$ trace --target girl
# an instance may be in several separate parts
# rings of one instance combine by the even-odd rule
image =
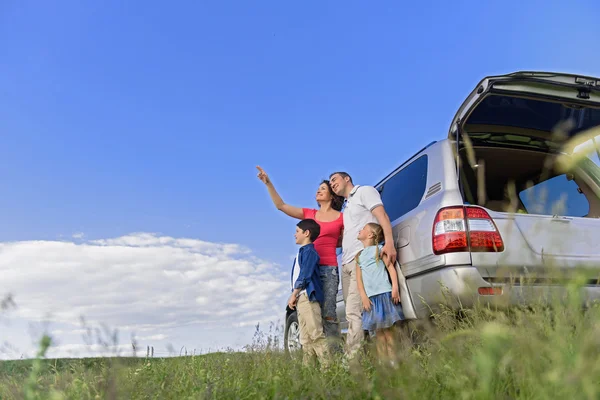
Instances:
[[[375,336],[378,355],[380,359],[387,359],[393,366],[396,353],[396,342],[393,327],[396,322],[405,319],[400,301],[400,297],[397,274],[394,265],[388,261],[387,255],[384,262],[380,257],[382,247],[379,243],[384,239],[382,227],[376,223],[368,223],[359,233],[358,238],[363,244],[365,248],[356,255],[357,270],[356,275],[358,287],[364,309],[362,319],[363,329],[368,331],[371,337]]]
[[[320,225],[320,235],[314,242],[315,249],[320,258],[319,271],[323,286],[324,300],[322,307],[322,312],[324,332],[327,337],[339,337],[338,321],[336,315],[336,299],[339,283],[339,278],[336,248],[341,246],[341,238],[343,230],[343,216],[341,212],[344,201],[343,197],[335,195],[328,180],[322,181],[318,188],[315,198],[319,208],[301,208],[292,206],[285,203],[275,189],[267,174],[261,167],[257,166],[259,179],[266,185],[272,201],[277,209],[291,217],[298,219],[313,219]]]

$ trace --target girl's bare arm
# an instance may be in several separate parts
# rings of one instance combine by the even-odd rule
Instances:
[[[365,310],[369,311],[371,306],[371,302],[367,295],[365,290],[360,267],[357,262],[356,264],[356,271],[357,285],[362,302]]]

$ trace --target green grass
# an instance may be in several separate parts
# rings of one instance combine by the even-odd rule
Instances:
[[[528,307],[501,310],[480,306],[463,311],[459,319],[452,310],[444,309],[437,314],[432,328],[421,327],[418,344],[405,341],[400,354],[401,362],[397,370],[379,366],[369,352],[360,365],[348,371],[337,361],[328,372],[302,367],[299,358],[272,349],[275,338],[263,335],[244,353],[229,352],[195,356],[164,358],[116,358],[37,360],[0,362],[0,398],[103,399],[107,398],[144,399],[353,399],[401,398],[406,399],[595,399],[600,397],[600,308],[595,306],[582,311],[579,287],[569,286],[566,297],[554,300],[550,306],[542,303]]]

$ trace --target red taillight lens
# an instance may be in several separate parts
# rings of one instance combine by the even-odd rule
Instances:
[[[493,296],[494,295],[502,295],[503,291],[502,287],[479,287],[478,290],[479,295]]]
[[[471,247],[471,251],[475,252],[476,251],[482,252],[497,251],[499,252],[504,250],[503,242],[498,232],[470,232]]]
[[[470,242],[470,248],[472,252],[499,252],[504,250],[503,242],[500,234],[494,222],[486,210],[475,207],[467,207],[466,210]]]
[[[439,211],[434,222],[433,233],[433,250],[435,254],[440,254],[452,252],[457,252],[470,251],[474,252],[503,251],[504,247],[502,239],[493,220],[488,213],[484,209],[477,207],[461,207],[445,208]]]
[[[466,207],[467,218],[472,219],[491,219],[489,215],[484,209],[480,208],[470,207]]]
[[[434,236],[433,242],[434,252],[437,254],[448,252],[468,251],[468,243],[465,231],[458,233],[448,233],[440,235]]]

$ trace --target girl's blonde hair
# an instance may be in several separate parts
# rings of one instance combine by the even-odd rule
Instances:
[[[373,235],[372,241],[372,245],[376,246],[375,253],[375,257],[377,263],[380,259],[379,256],[379,243],[384,239],[383,231],[382,227],[377,223],[366,223],[366,227],[370,228],[371,232]],[[359,259],[359,255],[363,252],[361,250],[355,257],[355,262],[358,263]]]

